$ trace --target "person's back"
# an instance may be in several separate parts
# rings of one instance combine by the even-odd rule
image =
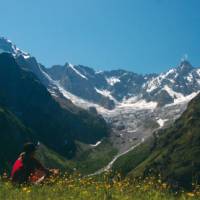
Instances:
[[[35,150],[36,152],[36,147],[35,145],[31,143],[28,143],[24,145],[24,147],[23,152],[15,162],[11,173],[11,178],[14,183],[22,184],[23,183],[27,183],[31,181],[31,177],[37,170],[41,170],[43,173],[44,174],[49,174],[49,170],[42,166],[42,165],[34,156]]]

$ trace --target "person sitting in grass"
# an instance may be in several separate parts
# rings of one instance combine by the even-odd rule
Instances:
[[[42,182],[45,178],[52,174],[58,173],[58,171],[56,170],[50,170],[44,167],[35,157],[35,153],[37,149],[37,146],[32,143],[27,143],[25,144],[24,145],[23,150],[19,157],[15,162],[12,169],[11,175],[11,179],[13,183],[21,184],[32,183],[38,183]]]

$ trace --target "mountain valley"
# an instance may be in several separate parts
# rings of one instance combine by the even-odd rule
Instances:
[[[29,137],[16,142],[18,148],[17,153],[23,142],[28,139],[33,138],[46,146],[47,154],[49,155],[48,149],[62,156],[61,161],[70,163],[72,168],[80,169],[85,174],[108,170],[122,159],[127,156],[134,154],[134,147],[138,145],[137,149],[146,144],[153,135],[169,129],[186,110],[188,103],[200,92],[200,68],[192,66],[187,59],[182,59],[179,65],[161,74],[152,74],[142,75],[132,72],[124,70],[115,70],[98,72],[89,67],[67,63],[63,65],[55,65],[50,68],[47,68],[38,62],[37,59],[19,49],[10,41],[4,38],[0,38],[0,68],[1,72],[0,91],[0,105],[4,113],[8,112],[21,127],[29,132]],[[129,173],[137,166],[130,165],[130,169],[125,174]],[[16,154],[9,157],[9,163]],[[123,160],[120,165],[124,169]],[[11,84],[14,79],[16,84]],[[91,169],[86,169],[89,164]],[[19,131],[22,135],[25,131]],[[45,154],[40,156],[45,158]]]

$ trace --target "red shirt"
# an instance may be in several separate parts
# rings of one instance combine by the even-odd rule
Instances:
[[[20,158],[18,159],[17,159],[13,166],[11,174],[12,181],[17,183],[21,183],[19,184],[26,182],[27,182],[28,176],[27,178],[23,162],[21,158]]]
[[[13,166],[11,174],[11,178],[13,178],[15,174],[19,171],[23,169],[23,163],[21,159],[17,159]]]

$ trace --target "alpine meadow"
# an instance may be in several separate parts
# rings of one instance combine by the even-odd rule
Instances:
[[[17,1],[8,0],[1,3],[0,22],[1,26],[0,41],[0,199],[5,200],[128,200],[181,200],[200,199],[200,62],[199,52],[200,18],[199,8],[200,4],[197,0],[154,0],[150,1],[140,0],[128,0],[124,1],[116,0],[91,0],[27,1],[23,0]]]

